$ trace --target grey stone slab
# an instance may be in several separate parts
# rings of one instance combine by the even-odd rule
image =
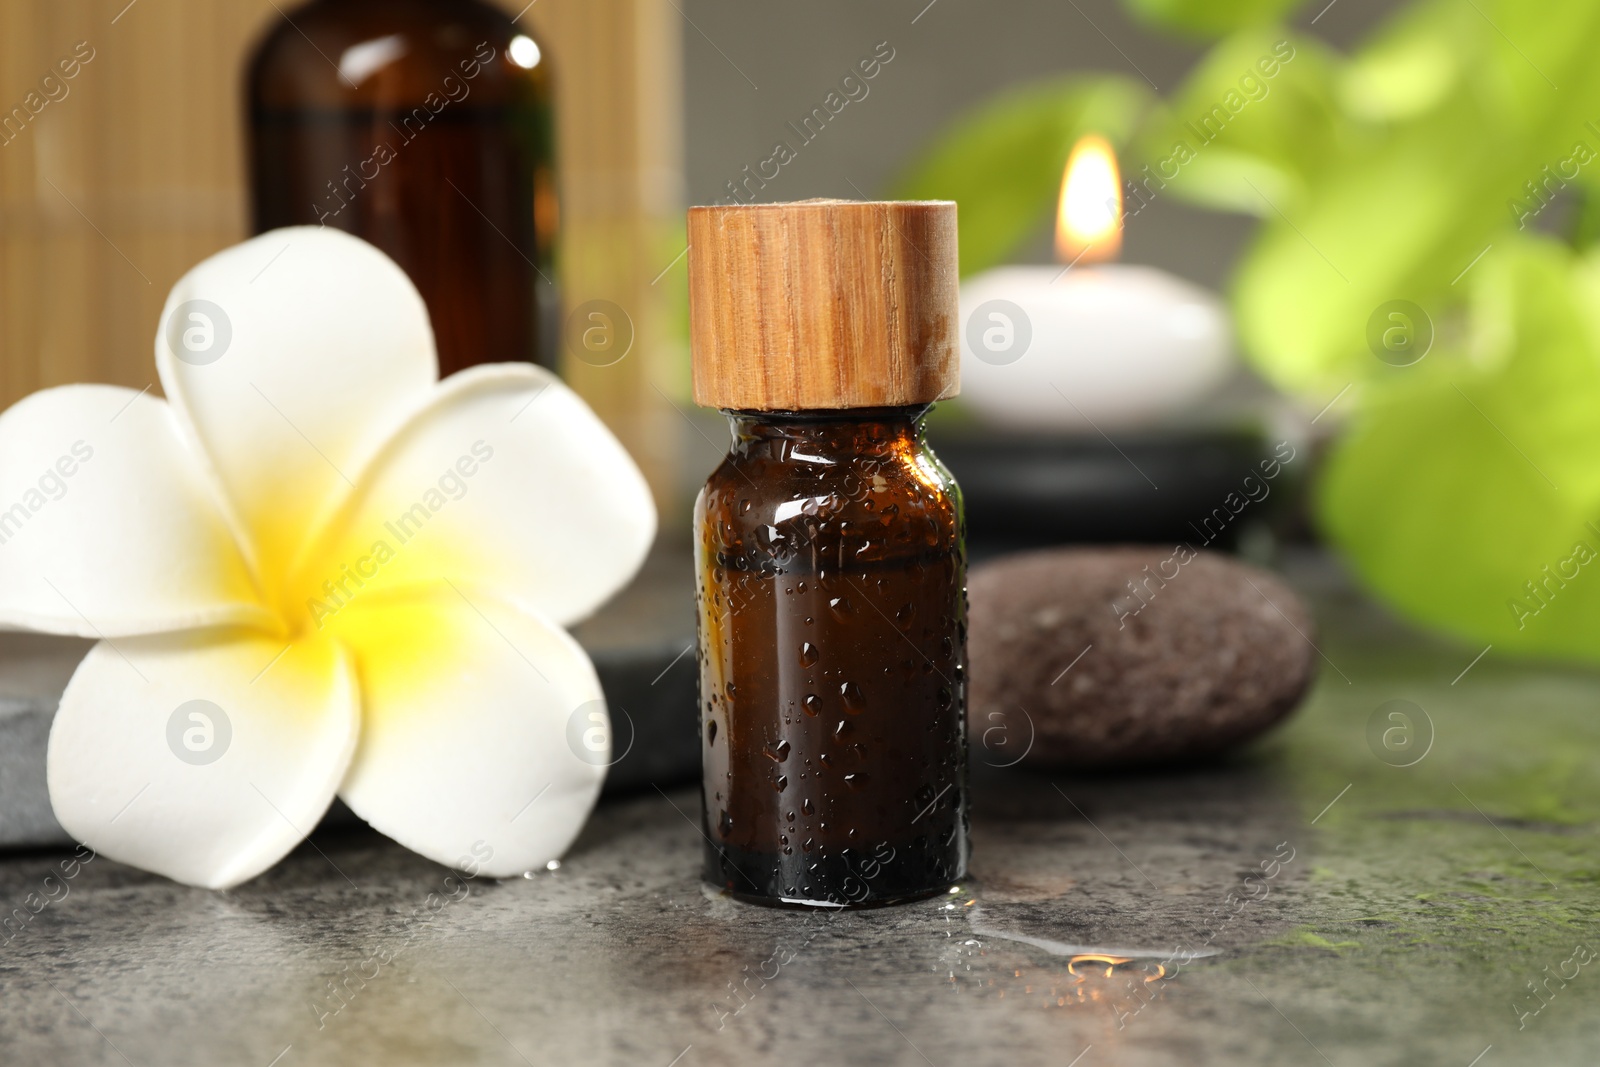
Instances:
[[[61,694],[77,665],[92,645],[91,641],[27,633],[0,633],[0,849],[71,843],[51,812],[45,778],[45,753],[50,724]]]
[[[653,782],[672,785],[694,780],[700,767],[696,722],[698,678],[693,651],[694,630],[689,551],[668,546],[652,554],[636,581],[574,632],[592,658],[613,712],[618,760],[609,770],[605,789],[610,794],[646,788]],[[65,686],[93,641],[28,633],[0,632],[0,850],[71,844],[71,840],[52,815],[45,778],[45,752],[51,722]],[[356,818],[337,801],[326,819],[335,824],[350,824]]]

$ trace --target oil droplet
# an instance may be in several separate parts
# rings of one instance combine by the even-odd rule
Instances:
[[[802,707],[807,715],[814,717],[819,714],[821,703],[820,698],[814,694],[807,694],[802,701]]]
[[[855,683],[846,681],[840,685],[840,694],[846,710],[849,714],[859,714],[866,709],[860,689]]]
[[[818,661],[820,654],[815,645],[808,641],[801,644],[799,652],[799,661],[802,668],[809,668],[814,666]]]

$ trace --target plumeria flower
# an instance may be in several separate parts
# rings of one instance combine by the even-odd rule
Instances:
[[[67,686],[49,738],[48,784],[57,819],[70,834],[107,856],[196,886],[231,887],[271,867],[315,826],[336,795],[379,831],[433,860],[503,878],[545,864],[570,846],[597,797],[607,760],[603,696],[590,660],[563,628],[594,610],[633,576],[655,534],[655,512],[641,472],[590,409],[550,373],[525,363],[478,366],[439,382],[432,333],[421,297],[396,264],[370,245],[330,228],[276,230],[218,254],[189,272],[169,294],[155,348],[164,400],[117,386],[72,384],[31,395],[0,416],[0,624],[98,639]]]

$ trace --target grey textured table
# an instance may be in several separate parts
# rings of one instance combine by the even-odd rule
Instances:
[[[1600,1057],[1600,968],[1574,949],[1600,949],[1600,863],[1594,841],[1600,813],[1600,677],[1591,671],[1513,663],[1414,635],[1352,595],[1324,564],[1291,574],[1317,606],[1324,671],[1308,706],[1285,728],[1230,765],[1167,775],[1090,779],[976,767],[973,877],[954,894],[902,908],[856,913],[795,913],[746,907],[702,890],[693,790],[646,791],[605,801],[560,869],[506,882],[446,883],[447,872],[367,832],[327,829],[269,874],[228,894],[190,890],[100,859],[83,866],[35,915],[26,903],[65,856],[46,852],[0,860],[0,902],[16,910],[0,948],[0,1064],[618,1064],[657,1067],[752,1063],[1071,1064],[1594,1064]],[[1432,748],[1411,768],[1386,765],[1366,740],[1372,713],[1390,699],[1413,700],[1433,723]],[[1072,958],[1095,950],[1136,957],[1118,966]],[[1214,954],[1182,963],[1155,977],[1175,949]]]

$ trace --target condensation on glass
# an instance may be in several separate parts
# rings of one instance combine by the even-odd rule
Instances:
[[[735,896],[761,903],[833,906],[886,904],[937,893],[964,876],[967,858],[965,702],[965,557],[960,490],[923,440],[922,420],[932,401],[954,388],[941,328],[953,318],[954,205],[807,203],[691,212],[691,285],[698,400],[723,408],[731,424],[732,446],[697,498],[694,519],[698,593],[706,878]],[[808,294],[820,277],[860,290],[852,273],[887,257],[904,264],[915,252],[933,257],[920,271],[868,273],[866,288],[880,287],[876,297]],[[921,245],[881,247],[886,221]],[[768,279],[757,291],[739,292],[740,277]],[[794,325],[801,319],[823,320],[816,331]],[[707,292],[718,274],[724,279],[720,296]],[[740,333],[766,330],[760,346]],[[824,385],[810,389],[801,379],[814,373]]]

